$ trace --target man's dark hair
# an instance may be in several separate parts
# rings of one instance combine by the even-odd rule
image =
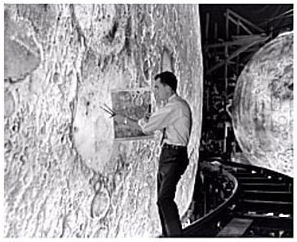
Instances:
[[[157,80],[159,77],[160,79],[160,83],[165,84],[166,84],[171,87],[174,92],[176,92],[177,86],[177,79],[175,75],[171,72],[167,71],[163,72],[162,72],[156,75],[154,79]]]

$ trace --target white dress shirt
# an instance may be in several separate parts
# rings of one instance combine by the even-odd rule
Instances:
[[[142,129],[143,133],[150,133],[154,131],[159,130],[163,131],[164,128],[166,128],[163,144],[165,143],[174,145],[185,146],[188,144],[192,126],[192,117],[190,108],[187,102],[176,94],[173,94],[168,100],[167,104],[162,107],[152,114],[147,123],[143,118],[138,122]]]

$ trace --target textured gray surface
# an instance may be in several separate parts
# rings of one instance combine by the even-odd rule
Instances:
[[[234,103],[233,122],[236,136],[246,158],[254,165],[271,169],[293,177],[293,33],[291,32],[279,36],[268,43],[257,52],[243,70],[238,80],[234,97]]]
[[[5,211],[4,236],[9,237],[140,237],[154,236],[160,233],[160,227],[156,206],[156,182],[155,178],[159,152],[159,134],[153,139],[129,141],[114,141],[113,122],[99,107],[100,103],[104,102],[111,106],[111,93],[113,89],[149,88],[154,75],[166,67],[173,69],[181,83],[178,89],[179,93],[186,98],[192,107],[194,120],[193,131],[189,146],[190,164],[178,187],[177,200],[181,215],[185,212],[191,199],[197,165],[201,124],[202,96],[202,59],[200,43],[200,30],[198,5],[5,5],[5,108],[4,133],[5,145],[4,152],[5,162],[4,179]]]

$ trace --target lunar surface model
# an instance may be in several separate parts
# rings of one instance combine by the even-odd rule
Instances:
[[[235,91],[234,99],[233,122],[236,137],[244,154],[253,165],[268,168],[293,177],[293,33],[289,32],[281,35],[271,41],[264,46],[257,52],[246,66],[239,77]]]
[[[110,107],[120,103],[120,90],[129,90],[129,102],[134,103],[130,114],[137,113],[134,108],[141,110],[151,103],[153,111],[156,105],[152,95],[138,95],[141,89],[151,90],[154,83],[154,75],[165,70],[172,70],[179,79],[178,93],[186,99],[191,106],[193,114],[193,128],[189,146],[190,163],[178,187],[176,199],[181,215],[185,213],[192,197],[198,158],[202,109],[202,57],[201,50],[199,12],[198,5],[32,5],[5,5],[5,52],[5,84],[4,156],[5,160],[4,181],[5,210],[4,221],[4,233],[6,237],[81,237],[86,238],[109,237],[150,237],[160,234],[161,228],[157,212],[156,197],[156,173],[160,149],[159,144],[160,132],[153,137],[143,137],[137,132],[124,131],[99,107],[104,104]],[[129,135],[129,139],[120,139]]]

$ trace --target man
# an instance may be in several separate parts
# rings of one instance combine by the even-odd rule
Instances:
[[[150,133],[157,130],[161,130],[163,134],[161,142],[162,149],[159,161],[159,165],[157,177],[157,193],[158,199],[157,203],[162,227],[162,237],[178,237],[182,235],[182,228],[177,206],[174,200],[177,185],[188,164],[187,143],[188,145],[192,124],[192,117],[190,108],[187,102],[176,94],[177,80],[174,74],[171,72],[166,71],[155,76],[154,94],[157,101],[165,103],[166,104],[151,115],[147,115],[138,122],[144,133]],[[125,117],[125,121],[134,122],[130,118]]]

